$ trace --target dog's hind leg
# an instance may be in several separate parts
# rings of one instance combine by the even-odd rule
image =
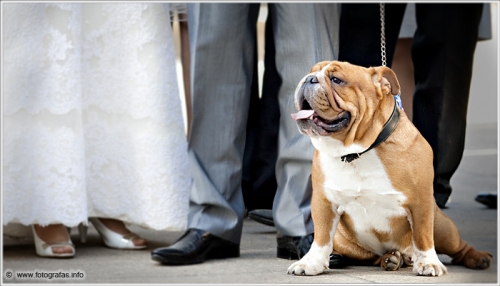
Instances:
[[[461,264],[472,269],[485,269],[489,267],[493,259],[491,254],[486,252],[476,250],[465,241],[461,239],[457,228],[453,221],[436,206],[435,211],[434,236],[435,248],[438,253],[446,254],[452,258],[452,264]]]
[[[380,256],[360,246],[357,242],[357,240],[354,235],[347,230],[346,229],[343,224],[339,224],[337,231],[334,236],[333,250],[344,257],[345,263],[349,265],[380,265]],[[346,214],[344,220],[346,224],[345,219],[350,220]]]
[[[394,271],[399,269],[403,266],[404,262],[403,256],[399,251],[395,250],[390,250],[392,251],[389,251],[381,257],[380,265],[382,269],[390,271]]]

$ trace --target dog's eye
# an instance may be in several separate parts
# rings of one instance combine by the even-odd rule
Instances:
[[[331,81],[336,84],[341,84],[345,82],[340,79],[336,77],[331,77]]]

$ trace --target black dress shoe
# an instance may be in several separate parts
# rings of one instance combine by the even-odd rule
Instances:
[[[300,237],[295,237],[285,236],[278,233],[277,240],[278,244],[277,253],[277,257],[285,259],[301,259],[309,250],[311,246],[314,239],[314,234],[309,235]],[[342,268],[347,265],[344,258],[341,254],[336,253],[332,253],[329,257],[329,269]]]
[[[343,256],[340,254],[336,253],[332,253],[331,255],[330,253],[329,268],[329,269],[342,268],[346,266],[345,260]]]
[[[273,218],[272,210],[262,209],[257,209],[253,210],[248,213],[248,217],[257,222],[270,226],[275,226]]]
[[[300,259],[308,252],[310,248],[314,238],[314,234],[310,234],[305,236],[294,237],[282,235],[279,232],[277,235],[277,257],[285,259]]]
[[[493,209],[497,209],[497,194],[485,193],[479,193],[475,199],[475,201],[476,201],[485,205],[489,208]]]
[[[189,229],[185,234],[172,245],[168,247],[159,248],[152,251],[151,256],[152,259],[167,265],[184,265],[201,263],[208,259],[217,259],[238,257],[240,256],[239,245],[215,236],[206,231],[199,229]]]

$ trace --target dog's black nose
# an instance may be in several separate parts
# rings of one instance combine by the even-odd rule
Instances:
[[[311,75],[309,76],[305,79],[306,84],[307,83],[309,83],[314,84],[319,83],[318,79],[315,75]]]

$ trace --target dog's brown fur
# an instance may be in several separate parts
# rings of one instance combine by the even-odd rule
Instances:
[[[325,188],[326,177],[336,177],[335,169],[325,172],[323,166],[328,162],[321,162],[329,157],[321,156],[321,150],[316,149],[313,159],[312,171],[313,193],[311,207],[315,230],[314,242],[310,252],[301,260],[290,266],[289,272],[296,274],[314,275],[324,271],[319,269],[325,266],[324,253],[317,249],[330,248],[348,258],[358,260],[363,263],[376,263],[389,270],[397,270],[404,262],[409,263],[409,259],[403,252],[406,248],[421,253],[434,252],[446,254],[453,258],[452,263],[464,265],[469,268],[478,269],[488,268],[493,256],[486,252],[477,251],[460,238],[456,225],[437,207],[433,195],[433,155],[431,147],[401,109],[399,123],[391,136],[370,152],[376,152],[394,189],[403,194],[407,199],[399,205],[405,210],[405,215],[394,216],[390,218],[390,232],[383,232],[373,229],[374,236],[381,242],[393,242],[401,247],[397,249],[386,249],[386,253],[375,253],[372,249],[367,249],[359,239],[355,230],[356,222],[348,214],[337,211],[340,207],[327,193],[331,191]],[[363,68],[347,62],[319,62],[311,70],[309,75],[317,76],[319,87],[315,86],[314,95],[306,99],[317,115],[326,120],[333,120],[346,111],[351,115],[349,124],[344,128],[334,132],[314,131],[313,121],[298,121],[299,128],[304,134],[320,137],[330,137],[340,141],[344,147],[359,145],[366,149],[375,141],[392,112],[394,105],[393,95],[397,95],[400,89],[398,81],[392,70],[386,67]],[[440,262],[422,258],[415,262],[414,271],[421,275],[439,275],[447,272]],[[346,82],[342,84],[333,84],[331,80],[332,75]],[[305,92],[301,89],[307,83],[301,82],[297,88],[297,93]],[[296,101],[297,110],[301,108],[301,103]],[[338,224],[335,230],[335,220]]]

